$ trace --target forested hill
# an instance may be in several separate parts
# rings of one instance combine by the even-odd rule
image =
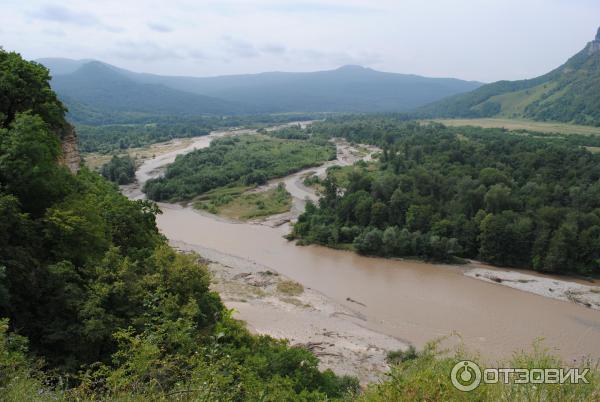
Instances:
[[[543,121],[556,121],[588,125],[600,126],[600,28],[595,39],[587,44],[586,47],[558,68],[540,77],[518,81],[501,81],[483,86],[471,92],[450,97],[418,109],[417,113],[423,117],[475,118],[496,116],[526,118]]]
[[[236,75],[205,78],[164,76],[131,72],[105,63],[52,58],[38,60],[52,70],[52,86],[69,107],[73,119],[86,122],[86,115],[118,111],[132,113],[149,112],[179,114],[213,114],[307,112],[391,112],[406,111],[449,96],[477,88],[480,83],[447,78],[432,78],[410,75],[381,72],[357,66],[345,66],[335,70],[304,73],[291,73],[277,72],[247,75]]]
[[[250,106],[202,95],[174,89],[158,84],[141,83],[134,80],[103,63],[92,61],[82,65],[74,71],[65,75],[56,74],[53,78],[51,84],[53,88],[70,109],[72,119],[76,121],[86,121],[86,108],[101,114],[121,113],[138,114],[150,114],[174,116],[189,116],[223,114],[234,114],[249,113],[254,111]]]
[[[176,253],[158,231],[154,220],[160,209],[148,201],[130,201],[112,184],[84,167],[75,175],[59,164],[61,128],[65,125],[64,107],[49,87],[49,73],[43,66],[25,61],[17,54],[0,50],[0,227],[0,401],[114,400],[127,401],[167,400],[254,401],[338,400],[348,391],[357,392],[358,383],[354,378],[337,376],[330,371],[319,372],[317,358],[306,349],[289,347],[285,341],[251,335],[242,324],[232,319],[217,294],[209,289],[210,276],[206,266],[195,256]]]
[[[498,265],[533,269],[558,273],[574,272],[597,275],[600,271],[600,154],[592,153],[577,145],[596,145],[600,142],[597,137],[532,133],[509,133],[501,129],[449,128],[439,124],[422,124],[398,121],[391,118],[332,119],[313,124],[310,129],[314,134],[343,138],[360,143],[368,143],[382,147],[381,157],[371,165],[358,164],[353,167],[329,170],[327,179],[322,183],[324,197],[319,200],[318,206],[309,204],[294,226],[292,235],[304,242],[353,249],[363,254],[397,257],[418,257],[446,261],[455,257],[474,258]]]

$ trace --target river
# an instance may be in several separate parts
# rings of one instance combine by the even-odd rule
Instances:
[[[298,247],[282,237],[289,232],[289,225],[273,227],[248,223],[231,222],[181,205],[160,203],[163,214],[157,216],[158,227],[170,240],[195,245],[227,255],[235,256],[279,272],[355,311],[364,317],[363,326],[411,343],[418,347],[435,338],[458,333],[469,350],[477,351],[489,359],[508,358],[512,352],[530,349],[533,342],[540,337],[544,338],[543,344],[568,361],[578,360],[586,356],[600,360],[600,312],[571,303],[547,298],[496,284],[484,282],[463,275],[467,268],[422,262],[364,257],[353,253],[316,246]],[[162,155],[147,161],[140,167],[136,175],[139,183],[159,174],[160,168],[174,160],[176,155],[209,145],[212,139],[229,134],[222,132],[196,139],[187,148]],[[296,175],[282,181],[294,196],[307,195]],[[125,193],[132,198],[142,197],[140,190],[133,189]]]

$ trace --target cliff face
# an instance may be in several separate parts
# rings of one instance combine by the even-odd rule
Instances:
[[[600,29],[599,27],[595,40],[589,43],[588,46],[587,51],[588,49],[588,55],[591,55],[600,52]]]
[[[59,161],[59,163],[65,166],[74,174],[78,172],[80,168],[80,164],[81,160],[77,144],[77,136],[74,127],[69,124],[62,136],[62,155]]]

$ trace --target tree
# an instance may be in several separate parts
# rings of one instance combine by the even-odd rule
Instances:
[[[494,213],[498,213],[505,210],[512,209],[515,204],[512,198],[510,188],[502,184],[495,184],[488,190],[484,198],[484,202],[485,208],[488,212]]]
[[[41,214],[45,208],[68,192],[68,186],[71,181],[68,172],[56,163],[60,153],[60,141],[56,135],[49,130],[48,126],[41,117],[28,114],[19,114],[8,129],[0,129],[0,184],[4,185],[7,191],[16,195],[19,199],[24,210],[37,216]]]
[[[377,229],[368,229],[357,237],[354,242],[354,245],[359,253],[364,254],[379,254],[382,252],[383,240],[383,234],[381,230]]]
[[[128,155],[121,157],[114,155],[111,160],[102,166],[101,171],[102,176],[111,181],[121,185],[132,183],[135,179],[135,160]]]
[[[19,54],[12,52],[7,52],[0,48],[0,82],[2,86],[0,93],[0,128],[8,128],[16,118],[18,113],[28,112],[40,116],[50,129],[58,133],[67,125],[64,118],[65,108],[51,89],[49,84],[50,78],[48,69],[39,64],[23,60]]]

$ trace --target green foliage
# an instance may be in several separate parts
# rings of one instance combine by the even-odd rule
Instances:
[[[235,219],[244,220],[280,214],[289,211],[292,205],[292,197],[287,191],[283,183],[279,183],[276,187],[261,191],[250,191],[248,186],[223,187],[212,190],[202,195],[194,204],[195,208],[207,210],[212,213]]]
[[[574,145],[536,134],[510,134],[501,129],[447,128],[438,124],[421,125],[392,118],[363,117],[351,119],[333,119],[312,125],[311,132],[330,137],[341,137],[382,147],[380,160],[371,166],[361,164],[342,170],[331,170],[323,183],[325,190],[317,208],[310,204],[294,226],[292,235],[306,243],[312,242],[337,247],[351,243],[356,251],[364,254],[396,257],[413,256],[451,262],[455,257],[476,258],[495,264],[555,272],[599,273],[600,267],[600,236],[600,157]],[[343,180],[338,179],[340,171],[345,171]]]
[[[268,179],[282,177],[307,167],[315,166],[327,160],[335,158],[335,147],[331,144],[316,144],[310,141],[284,140],[260,136],[237,136],[214,140],[208,148],[198,150],[177,158],[175,162],[169,166],[162,178],[150,180],[145,185],[144,190],[149,198],[155,200],[187,200],[213,189],[230,185],[258,185],[266,183]]]
[[[101,170],[101,174],[107,179],[120,185],[132,183],[135,179],[135,172],[136,168],[134,159],[127,155],[121,157],[114,155],[111,160],[102,166]]]
[[[405,350],[399,350],[391,351],[387,353],[386,360],[390,365],[394,365],[405,362],[411,360],[419,358],[420,356],[416,349],[412,344]]]
[[[50,131],[48,125],[38,116],[27,114],[18,114],[8,128],[0,129],[0,148],[2,152],[0,156],[0,182],[7,192],[12,193],[19,197],[25,209],[35,215],[39,215],[47,207],[68,191],[67,187],[71,181],[67,171],[56,164],[56,160],[60,154],[60,139]]]
[[[592,50],[590,46],[598,46],[596,41],[578,53],[561,66],[545,75],[532,79],[517,81],[501,81],[483,86],[471,92],[450,97],[419,109],[416,114],[422,117],[462,117],[475,118],[497,116],[526,118],[542,121],[558,121],[585,125],[600,126],[600,53]]]
[[[16,113],[8,126],[0,128],[0,318],[0,401],[90,400],[157,400],[198,399],[238,401],[251,400],[298,400],[317,401],[340,398],[349,390],[357,390],[357,380],[319,371],[317,358],[307,350],[291,348],[286,342],[252,335],[226,311],[218,295],[209,289],[210,275],[197,256],[176,253],[158,232],[154,218],[161,212],[151,201],[130,201],[119,193],[116,186],[85,168],[74,176],[58,164],[60,139],[45,116],[52,116],[56,103],[30,106],[35,113]],[[23,96],[47,85],[47,74],[19,75]],[[29,68],[16,56],[18,60],[0,65],[0,78],[12,82],[11,69]],[[33,63],[30,68],[39,72],[45,72]],[[31,101],[38,95],[31,93]]]
[[[49,71],[43,66],[37,63],[24,61],[19,54],[12,52],[7,52],[0,48],[0,81],[1,85],[0,96],[0,128],[8,128],[15,119],[18,113],[29,112],[40,117],[53,130],[58,131],[66,125],[64,117],[65,108],[58,99],[55,93],[50,89],[49,80]]]
[[[575,366],[580,368],[580,372],[586,367],[591,369],[587,377],[589,384],[582,383],[576,384],[567,383],[563,384],[516,384],[513,376],[509,383],[505,384],[501,381],[495,384],[482,383],[475,390],[467,392],[460,391],[453,386],[450,379],[452,368],[459,362],[465,360],[473,361],[483,368],[559,368],[574,367],[553,356],[538,344],[534,345],[533,351],[516,353],[510,361],[487,364],[477,357],[470,355],[459,349],[453,352],[439,350],[439,343],[430,343],[421,352],[408,351],[409,357],[397,359],[386,379],[382,383],[369,385],[365,392],[357,397],[355,401],[366,402],[401,401],[590,401],[600,399],[600,377],[597,364],[587,361]]]
[[[302,130],[300,125],[295,125],[287,127],[277,130],[273,131],[265,131],[266,134],[275,138],[285,139],[304,140],[308,140],[311,135],[304,130]]]
[[[192,123],[148,124],[110,125],[101,125],[97,126],[85,125],[78,125],[77,130],[80,150],[83,152],[97,152],[106,153],[136,147],[146,146],[155,143],[168,141],[177,138],[185,138],[206,135],[210,132],[212,127],[219,127],[212,119],[200,119],[196,122]]]

